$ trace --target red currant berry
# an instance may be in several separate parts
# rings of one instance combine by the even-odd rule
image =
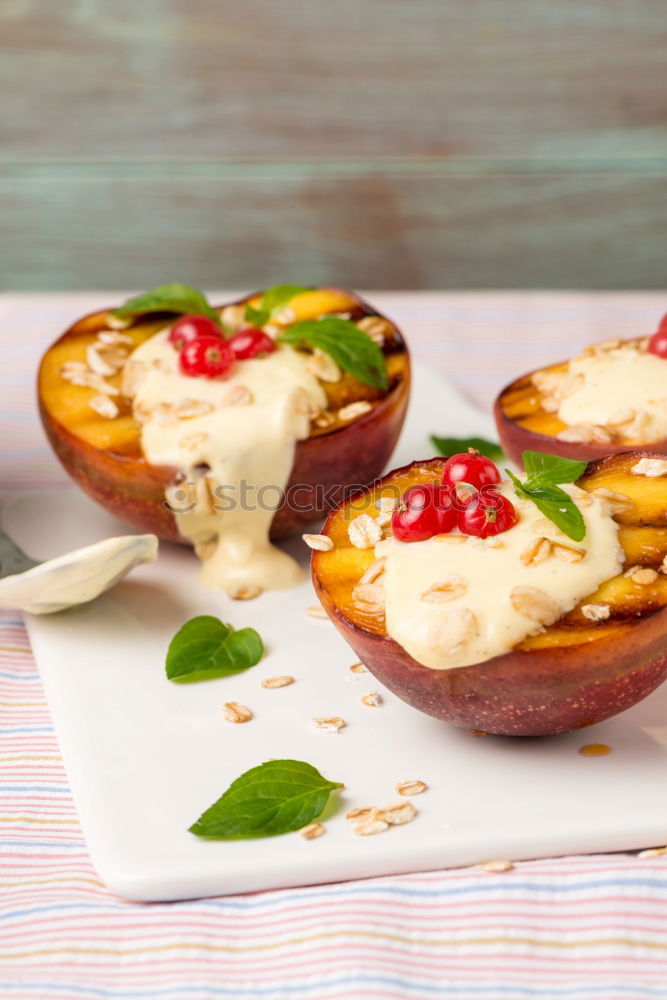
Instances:
[[[228,343],[236,358],[240,360],[245,360],[253,358],[261,354],[267,354],[276,350],[275,342],[264,331],[254,328],[246,328],[236,333],[229,339]]]
[[[503,533],[515,525],[519,519],[511,501],[501,494],[491,489],[479,493],[473,502],[458,513],[458,528],[465,534],[482,538]]]
[[[657,331],[650,339],[647,348],[648,352],[652,353],[662,358],[667,358],[667,314],[662,318]]]
[[[449,489],[454,491],[460,506],[467,506],[475,497],[475,492],[486,486],[492,486],[498,484],[501,479],[499,470],[491,460],[471,449],[468,453],[455,454],[446,461],[443,469],[442,478],[443,485]]]
[[[392,530],[394,537],[404,542],[412,542],[426,540],[437,534],[450,532],[456,525],[457,513],[453,506],[449,492],[443,487],[431,483],[410,487],[403,496],[400,506],[392,514]]]
[[[183,374],[193,377],[202,377],[210,379],[220,378],[227,374],[234,360],[234,356],[226,341],[218,337],[202,337],[185,344],[180,354],[180,367]]]
[[[190,343],[200,337],[213,337],[222,338],[221,328],[211,319],[203,316],[187,315],[182,317],[173,325],[168,338],[176,350],[181,351],[186,344]]]

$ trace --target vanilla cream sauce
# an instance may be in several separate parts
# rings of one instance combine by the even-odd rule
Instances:
[[[575,358],[570,361],[565,377],[581,375],[577,387],[560,401],[558,416],[567,425],[591,424],[604,426],[613,425],[629,411],[642,414],[642,440],[647,441],[667,438],[667,361],[653,354],[629,345],[624,345],[617,348]]]
[[[192,541],[203,560],[201,578],[205,585],[233,593],[247,589],[281,589],[298,583],[303,575],[295,560],[269,543],[269,527],[293,466],[296,443],[309,437],[311,414],[326,406],[326,396],[318,379],[307,370],[307,356],[284,344],[265,357],[235,362],[228,377],[215,380],[185,376],[179,370],[178,353],[167,339],[169,331],[165,329],[146,341],[131,354],[134,410],[142,422],[141,437],[142,449],[150,464],[174,466],[183,472],[184,482],[169,489],[167,498],[182,536]],[[188,418],[183,415],[199,409],[210,411]]]
[[[510,651],[517,643],[542,630],[620,571],[624,560],[618,537],[618,526],[600,502],[573,484],[562,487],[575,501],[583,497],[580,508],[586,524],[586,534],[582,542],[575,542],[560,533],[552,522],[547,521],[531,501],[519,500],[508,481],[497,488],[514,503],[520,518],[516,525],[488,544],[472,537],[458,544],[445,534],[421,542],[405,543],[391,537],[378,543],[375,555],[387,557],[383,576],[387,633],[421,664],[439,671],[481,662]],[[553,555],[538,565],[523,565],[521,554],[542,535],[567,546],[586,550],[581,562],[565,562]],[[510,595],[515,588],[536,588],[554,602],[551,618],[542,624],[516,611]],[[448,580],[457,596],[445,601],[429,601],[424,595]]]

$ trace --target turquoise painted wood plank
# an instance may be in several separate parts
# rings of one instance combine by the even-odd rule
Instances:
[[[175,267],[199,283],[253,285],[285,277],[401,287],[662,287],[666,252],[661,231],[667,170],[667,110],[662,79],[667,38],[667,6],[659,0],[473,0],[337,0],[336,5],[309,0],[246,0],[242,6],[232,0],[83,0],[47,5],[41,0],[5,0],[0,9],[0,191],[3,225],[0,280],[5,288],[149,285]]]
[[[175,159],[147,158],[128,161],[113,161],[82,157],[75,160],[64,158],[0,162],[0,178],[19,180],[63,180],[100,181],[116,179],[143,182],[163,180],[236,180],[278,182],[286,180],[384,178],[397,182],[402,178],[488,178],[524,176],[551,177],[582,176],[667,177],[667,155],[636,158],[632,156],[599,157],[583,152],[580,156],[512,157],[508,156],[466,157],[408,156],[336,159],[304,158],[215,160],[182,157]]]
[[[663,174],[590,173],[410,174],[407,165],[402,173],[378,175],[311,176],[299,171],[274,177],[260,171],[206,177],[181,167],[176,175],[129,173],[110,176],[90,168],[58,172],[34,168],[30,176],[7,172],[0,179],[0,216],[4,225],[0,250],[0,280],[4,288],[15,290],[147,287],[171,279],[212,287],[250,287],[283,282],[334,282],[355,287],[380,288],[664,288],[667,271],[667,243],[664,232],[667,177]]]
[[[34,0],[4,0],[0,13],[0,133],[3,159],[94,157],[113,160],[191,156],[212,158],[355,157],[390,155],[581,155],[650,157],[667,153],[664,53],[667,47],[667,6],[663,0],[338,0],[334,4],[315,0],[113,0],[73,0],[61,4]]]

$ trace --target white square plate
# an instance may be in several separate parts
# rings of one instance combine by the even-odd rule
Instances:
[[[94,864],[111,890],[134,900],[171,900],[461,865],[497,858],[521,859],[567,853],[629,849],[664,842],[667,825],[667,686],[618,718],[575,734],[546,739],[478,738],[414,711],[386,691],[381,709],[363,706],[360,695],[380,687],[369,674],[351,676],[348,667],[356,658],[328,622],[307,617],[304,610],[315,601],[310,583],[243,604],[198,587],[195,556],[184,548],[163,544],[157,564],[140,568],[114,590],[92,604],[49,617],[28,617],[28,627],[84,832]],[[292,757],[310,762],[330,779],[344,782],[345,790],[330,803],[326,835],[308,843],[296,834],[270,839],[233,842],[201,841],[187,829],[241,772],[271,757]],[[181,686],[166,681],[164,665],[168,643],[179,627],[195,614],[215,614],[239,627],[258,628],[268,649],[262,663],[237,677]],[[44,559],[126,529],[76,490],[25,495],[4,508],[3,525],[31,556]],[[418,367],[409,419],[392,466],[433,454],[427,439],[430,432],[452,435],[493,434],[490,419],[472,408],[438,375]],[[343,815],[352,806],[391,804],[397,781],[415,778],[428,782],[428,792],[412,800],[419,812],[416,821],[374,837],[357,837]],[[251,706],[255,718],[239,727],[222,720],[217,709],[229,699]],[[313,730],[311,718],[339,714],[349,725],[337,736]],[[601,758],[582,758],[577,748],[592,742],[609,743],[614,752]],[[261,679],[283,673],[295,675],[296,683],[280,690],[262,689]],[[306,563],[308,554],[299,538],[287,544]]]

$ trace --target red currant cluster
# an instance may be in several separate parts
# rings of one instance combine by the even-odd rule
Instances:
[[[182,373],[189,376],[216,379],[225,377],[235,360],[247,360],[262,354],[268,354],[275,350],[275,345],[272,339],[260,329],[248,328],[239,331],[226,341],[220,328],[213,320],[203,316],[185,315],[173,325],[168,338],[170,342],[179,353],[179,360]]]
[[[502,533],[510,529],[518,520],[514,505],[495,488],[501,481],[499,470],[491,460],[474,451],[451,456],[444,465],[441,484],[427,484],[414,486],[407,490],[392,517],[392,530],[395,537],[404,543],[426,540],[437,534],[449,533],[456,527],[464,534],[481,538]]]
[[[649,341],[647,350],[652,353],[662,358],[667,359],[667,313],[662,319],[656,332]]]

